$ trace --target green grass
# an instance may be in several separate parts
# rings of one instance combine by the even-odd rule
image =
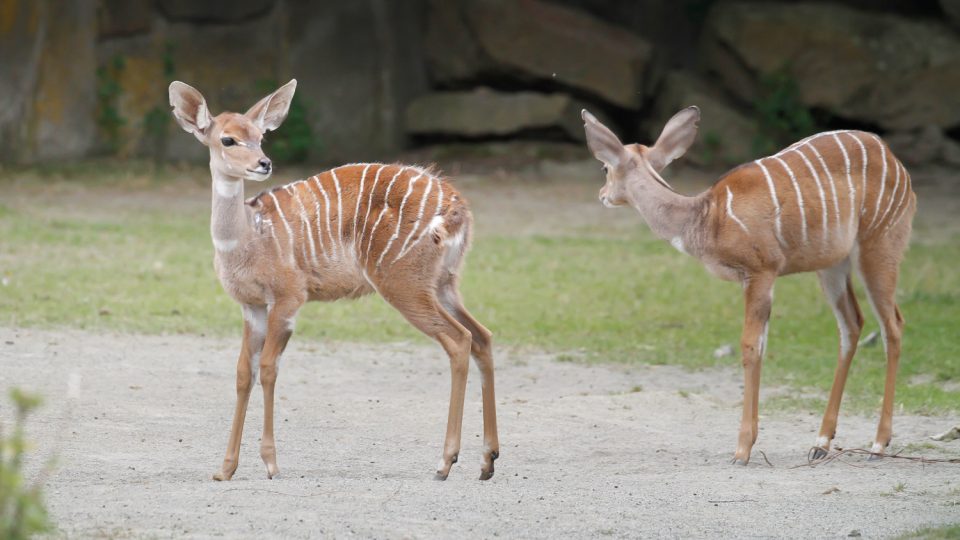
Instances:
[[[926,528],[900,536],[899,540],[955,540],[960,539],[960,524],[935,527]]]
[[[676,364],[693,368],[717,365],[739,366],[738,355],[715,361],[711,351],[725,343],[738,344],[743,309],[740,286],[710,277],[696,261],[677,253],[638,224],[636,229],[610,237],[599,236],[595,229],[566,231],[554,236],[478,236],[468,260],[462,287],[469,309],[495,333],[498,344],[552,350],[577,360]],[[99,210],[88,196],[78,212],[68,199],[51,202],[39,194],[0,204],[0,273],[9,283],[0,287],[0,325],[62,327],[153,333],[182,333],[239,336],[240,310],[225,294],[214,276],[206,210],[158,206],[121,210]],[[897,406],[916,413],[957,409],[960,393],[945,390],[942,383],[960,380],[960,346],[956,337],[960,322],[960,237],[954,236],[938,243],[915,242],[904,264],[898,299],[907,322],[897,395]],[[765,384],[788,384],[808,395],[825,395],[832,380],[837,346],[836,324],[812,274],[779,279],[763,375]],[[307,305],[298,318],[298,336],[309,339],[382,342],[424,339],[377,296],[354,301]],[[861,349],[851,369],[844,409],[877,410],[882,393],[885,363],[880,345]],[[820,406],[819,398],[779,397],[775,406],[790,408]],[[863,294],[858,294],[868,319],[864,334],[876,329]],[[931,383],[910,385],[906,382],[919,373],[933,377]]]

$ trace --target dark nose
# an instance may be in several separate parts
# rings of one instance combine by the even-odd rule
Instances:
[[[272,164],[270,159],[268,158],[261,158],[258,162],[260,167],[264,169],[269,171],[271,168]]]

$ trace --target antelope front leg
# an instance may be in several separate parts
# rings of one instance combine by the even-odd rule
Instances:
[[[261,384],[263,389],[264,405],[264,421],[260,452],[267,471],[267,476],[271,479],[277,475],[279,471],[276,458],[276,447],[274,435],[274,403],[275,385],[278,373],[278,362],[293,332],[295,316],[303,302],[297,303],[277,304],[271,309],[267,318],[267,334],[260,361]]]
[[[266,306],[243,306],[244,322],[243,339],[237,366],[236,385],[237,396],[233,421],[225,455],[221,470],[213,475],[213,479],[219,481],[230,480],[238,467],[239,453],[244,422],[256,368],[264,342],[266,327]]]
[[[746,465],[749,461],[752,447],[756,440],[758,432],[758,414],[759,388],[762,358],[765,350],[769,320],[771,309],[774,276],[763,276],[750,277],[745,283],[745,321],[741,341],[744,372],[744,385],[743,408],[737,448],[733,460],[733,464]]]

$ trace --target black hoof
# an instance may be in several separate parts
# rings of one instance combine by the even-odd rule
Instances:
[[[743,466],[747,466],[748,462],[748,460],[743,460],[738,458],[734,458],[731,463],[733,465]]]
[[[879,461],[883,459],[883,454],[879,453],[871,453],[869,457],[868,456],[867,461]]]
[[[494,475],[494,471],[492,469],[489,471],[481,471],[481,473],[479,478],[482,482],[483,481],[491,479]]]
[[[808,461],[810,462],[817,461],[826,457],[828,453],[826,449],[819,447],[812,447],[808,453]]]
[[[439,481],[444,481],[446,480],[448,475],[437,472],[434,477],[434,480]]]

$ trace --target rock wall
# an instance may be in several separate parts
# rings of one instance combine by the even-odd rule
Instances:
[[[582,137],[576,112],[583,107],[608,118],[628,140],[649,141],[673,111],[694,103],[703,109],[703,130],[691,158],[701,164],[732,164],[756,154],[758,139],[771,136],[762,127],[765,80],[778,76],[796,87],[796,102],[784,105],[811,111],[821,128],[851,125],[878,130],[909,146],[935,139],[945,151],[910,153],[939,160],[953,161],[952,138],[960,132],[960,6],[956,0],[842,0],[810,2],[723,0],[362,0],[347,2],[328,0],[0,0],[0,128],[1,162],[32,163],[107,154],[154,157],[164,160],[202,160],[205,150],[179,131],[170,119],[165,90],[171,79],[182,79],[203,91],[214,110],[245,110],[274,85],[296,77],[303,119],[312,135],[309,159],[328,162],[381,159],[412,145],[443,140],[526,138],[577,141]]]
[[[47,1],[3,0],[0,4],[0,126],[0,161],[33,162],[54,159],[84,157],[94,147],[96,134],[92,122],[95,106],[94,80],[96,68],[95,43],[96,2],[92,0],[78,0],[61,4]]]
[[[166,88],[171,79],[180,79],[202,90],[214,111],[247,109],[271,86],[298,77],[298,97],[307,111],[307,120],[317,142],[311,158],[329,161],[365,159],[405,146],[407,137],[402,120],[407,102],[425,91],[427,82],[419,36],[424,18],[422,2],[381,0],[308,2],[300,0],[219,0],[203,2],[188,0],[74,0],[69,2],[0,0],[0,95],[5,100],[0,110],[0,141],[5,148],[16,148],[16,153],[0,155],[0,162],[33,162],[84,157],[97,153],[193,160],[203,159],[204,150],[189,137],[182,137],[170,119]]]

